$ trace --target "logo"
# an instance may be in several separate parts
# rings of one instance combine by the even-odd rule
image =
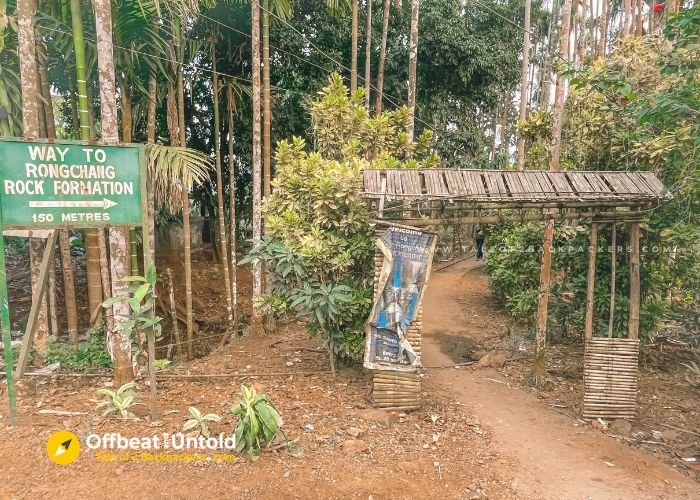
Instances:
[[[76,435],[66,430],[61,430],[51,435],[47,442],[46,448],[48,456],[52,461],[58,464],[65,465],[73,462],[78,457],[80,450],[80,444]]]

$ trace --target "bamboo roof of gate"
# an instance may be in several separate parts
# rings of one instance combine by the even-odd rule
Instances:
[[[400,200],[405,203],[441,200],[458,203],[475,208],[514,208],[545,207],[566,208],[651,206],[671,198],[670,194],[652,172],[596,171],[550,171],[530,170],[524,171],[453,169],[364,169],[363,174],[363,196],[369,200]]]

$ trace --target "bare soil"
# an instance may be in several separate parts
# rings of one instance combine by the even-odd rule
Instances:
[[[492,300],[482,271],[471,258],[434,274],[424,300],[424,364],[428,367],[451,365],[497,349],[513,359],[503,369],[425,368],[422,409],[408,414],[371,409],[370,376],[356,367],[343,367],[335,378],[328,371],[327,354],[318,351],[319,340],[307,338],[300,323],[293,321],[281,327],[275,335],[237,338],[224,348],[216,349],[223,309],[219,300],[220,270],[203,256],[195,272],[197,318],[203,323],[199,336],[211,335],[212,341],[202,341],[201,353],[213,351],[201,359],[175,363],[164,375],[227,374],[231,378],[183,379],[168,378],[159,384],[161,422],[151,423],[148,417],[148,386],[141,380],[139,387],[140,402],[135,420],[104,419],[95,408],[96,389],[109,382],[109,378],[54,378],[22,382],[20,390],[20,427],[7,427],[6,394],[0,395],[0,451],[4,458],[0,498],[80,497],[95,498],[430,498],[700,498],[700,484],[690,477],[691,471],[667,453],[635,448],[577,419],[580,379],[564,375],[581,367],[560,368],[559,359],[580,357],[580,352],[553,353],[552,389],[537,394],[521,384],[527,369],[528,349],[512,348],[515,328]],[[283,416],[285,434],[291,445],[276,445],[256,460],[244,455],[224,464],[211,458],[192,463],[98,461],[96,453],[84,447],[77,461],[62,467],[48,460],[45,449],[47,437],[59,429],[71,430],[83,440],[87,434],[118,432],[128,437],[179,432],[191,406],[223,415],[234,403],[242,382],[269,394]],[[643,374],[640,422],[654,427],[662,416],[686,414],[685,429],[697,430],[697,397],[679,386],[680,374]],[[231,433],[235,420],[229,416],[212,426],[212,433]],[[691,453],[698,439],[689,433],[678,437],[690,447],[679,451]],[[81,413],[71,416],[38,413],[48,409]],[[660,398],[659,404],[647,399],[647,388]],[[249,296],[244,270],[242,297]]]

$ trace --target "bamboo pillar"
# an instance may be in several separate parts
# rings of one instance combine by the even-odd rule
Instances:
[[[629,228],[631,252],[630,253],[630,301],[629,308],[628,337],[631,339],[638,339],[639,330],[640,312],[640,239],[640,228],[638,222],[631,222]]]
[[[616,223],[612,222],[612,232],[611,243],[612,247],[611,252],[611,276],[610,299],[609,325],[608,326],[608,338],[612,338],[614,317],[616,281],[616,266],[617,252]]]
[[[593,327],[594,293],[597,248],[598,234],[598,225],[594,222],[591,227],[588,265],[587,282],[586,310],[584,334],[586,340],[592,339]]]

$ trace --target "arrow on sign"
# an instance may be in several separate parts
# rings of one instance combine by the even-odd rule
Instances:
[[[29,208],[100,208],[107,209],[116,206],[118,203],[113,201],[106,199],[96,201],[88,200],[68,201],[64,200],[42,201],[29,201]]]

